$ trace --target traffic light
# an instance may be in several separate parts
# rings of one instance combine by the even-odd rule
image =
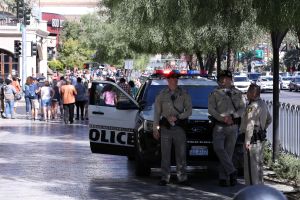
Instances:
[[[24,21],[24,25],[30,25],[30,19],[31,13],[31,9],[27,9],[25,10]]]
[[[15,56],[20,56],[21,55],[22,47],[21,48],[22,44],[20,40],[14,40],[14,52]]]
[[[31,42],[31,56],[36,56],[37,54],[37,43],[35,42]]]
[[[18,19],[22,19],[24,16],[24,0],[17,0],[17,17]]]

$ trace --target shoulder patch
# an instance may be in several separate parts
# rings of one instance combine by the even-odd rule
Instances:
[[[248,107],[246,111],[247,113],[251,113],[253,109],[252,107]]]

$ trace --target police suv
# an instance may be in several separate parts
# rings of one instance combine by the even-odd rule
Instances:
[[[93,82],[90,94],[89,117],[89,135],[91,151],[95,153],[118,155],[128,156],[128,158],[135,158],[136,167],[135,171],[137,175],[149,175],[152,167],[160,167],[160,142],[153,138],[154,102],[157,95],[163,88],[167,87],[167,80],[159,73],[151,77],[141,86],[135,99],[133,98],[115,83],[106,81],[101,81]],[[202,164],[206,161],[218,161],[213,149],[212,140],[212,125],[208,117],[208,96],[217,86],[217,82],[204,77],[196,76],[194,70],[178,79],[178,85],[185,89],[191,96],[193,108],[186,130],[187,138],[187,165],[197,165]],[[118,99],[115,105],[105,103],[104,92],[109,90]],[[175,164],[174,155],[171,162]]]

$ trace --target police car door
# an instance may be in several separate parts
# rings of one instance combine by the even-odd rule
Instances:
[[[93,82],[91,86],[88,111],[89,115],[89,135],[91,151],[94,153],[98,153],[129,156],[134,156],[134,135],[135,119],[138,112],[138,103],[128,94],[116,84],[112,82],[102,81],[97,82]]]

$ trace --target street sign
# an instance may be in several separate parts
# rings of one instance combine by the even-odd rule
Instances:
[[[126,59],[125,62],[125,67],[123,68],[128,69],[133,69],[133,59]]]
[[[262,50],[255,50],[255,57],[258,58],[263,59],[264,53],[264,51]]]

